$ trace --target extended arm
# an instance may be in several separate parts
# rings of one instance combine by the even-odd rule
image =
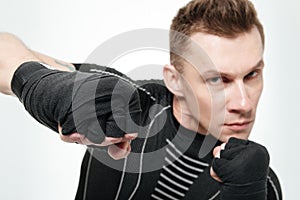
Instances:
[[[59,130],[65,134],[61,134],[63,141],[71,142],[78,138],[84,141],[85,144],[92,144],[89,139],[91,139],[95,142],[103,141],[102,145],[121,142],[118,146],[126,150],[130,149],[127,141],[135,138],[137,134],[121,134],[112,116],[111,107],[111,102],[107,95],[102,95],[106,92],[111,93],[113,88],[111,83],[115,84],[119,81],[114,77],[106,76],[98,85],[97,80],[101,79],[101,74],[92,75],[82,74],[78,72],[71,73],[62,71],[74,71],[74,67],[72,64],[56,60],[50,57],[29,49],[14,35],[7,33],[0,33],[0,92],[6,94],[13,95],[11,82],[14,82],[14,91],[23,103],[28,112],[40,122],[56,131]],[[90,84],[88,83],[93,83],[97,90],[96,99],[90,96],[80,96],[77,100],[77,105],[82,104],[77,108],[86,108],[81,110],[84,114],[78,112],[80,117],[77,117],[77,125],[82,129],[81,134],[71,132],[78,131],[75,125],[72,107],[72,97],[76,76],[78,79],[78,74],[88,77],[88,80],[80,81],[80,77],[75,86],[81,86],[77,88],[77,95],[84,90],[78,90]],[[90,129],[102,125],[102,129],[107,130],[108,137],[99,137],[100,134]],[[49,70],[39,63],[44,63],[58,70]],[[92,115],[96,116],[96,120],[88,120],[88,116]],[[88,113],[87,110],[96,109],[96,113]],[[118,110],[117,116],[121,116],[123,111]],[[123,104],[115,103],[117,108]],[[105,90],[101,90],[101,86],[105,86]],[[118,153],[112,145],[113,151]],[[117,93],[123,90],[115,90]],[[121,87],[128,87],[126,84]],[[122,98],[117,98],[117,102]],[[62,126],[57,128],[58,124]],[[91,127],[91,123],[95,125]]]

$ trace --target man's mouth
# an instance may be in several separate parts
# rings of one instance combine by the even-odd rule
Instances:
[[[224,126],[232,130],[233,131],[238,131],[236,132],[242,131],[248,129],[251,124],[254,121],[242,121],[238,122],[227,123],[223,124],[226,125]]]

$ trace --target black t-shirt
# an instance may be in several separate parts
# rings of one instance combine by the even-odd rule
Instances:
[[[187,129],[180,125],[175,118],[172,111],[172,104],[173,96],[164,85],[162,80],[148,80],[134,81],[117,71],[113,69],[91,64],[74,65],[80,71],[72,72],[65,72],[49,69],[42,64],[34,62],[29,62],[21,65],[16,71],[12,81],[12,89],[24,105],[26,109],[35,119],[57,132],[58,123],[63,124],[63,134],[68,134],[76,131],[84,133],[90,139],[95,142],[101,142],[105,134],[109,136],[121,136],[122,132],[138,131],[139,137],[131,142],[132,151],[126,159],[115,161],[107,153],[107,148],[89,146],[83,160],[76,200],[103,199],[187,199],[211,200],[220,198],[220,184],[211,178],[209,171],[213,156],[211,150],[207,155],[199,156],[201,147],[209,142],[215,145],[220,145],[219,141],[210,136],[205,136]],[[269,175],[267,179],[267,186],[268,200],[278,200],[282,198],[279,182],[274,172],[270,169]],[[117,120],[121,128],[115,125]],[[103,132],[99,135],[99,128]],[[93,124],[96,120],[97,124]]]

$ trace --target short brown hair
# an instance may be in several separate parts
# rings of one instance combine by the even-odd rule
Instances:
[[[248,0],[193,0],[178,11],[172,22],[170,30],[170,56],[171,64],[175,66],[177,70],[182,71],[182,58],[175,52],[180,52],[185,51],[188,46],[187,39],[195,33],[200,32],[211,34],[223,37],[233,38],[242,33],[250,31],[253,27],[257,27],[261,37],[264,46],[264,32],[263,27],[258,18],[253,4]],[[187,37],[181,37],[178,35],[184,35]]]

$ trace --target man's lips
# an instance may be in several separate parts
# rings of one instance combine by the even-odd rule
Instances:
[[[224,125],[228,128],[234,131],[241,131],[246,130],[253,121],[241,121],[241,122],[225,123]]]

